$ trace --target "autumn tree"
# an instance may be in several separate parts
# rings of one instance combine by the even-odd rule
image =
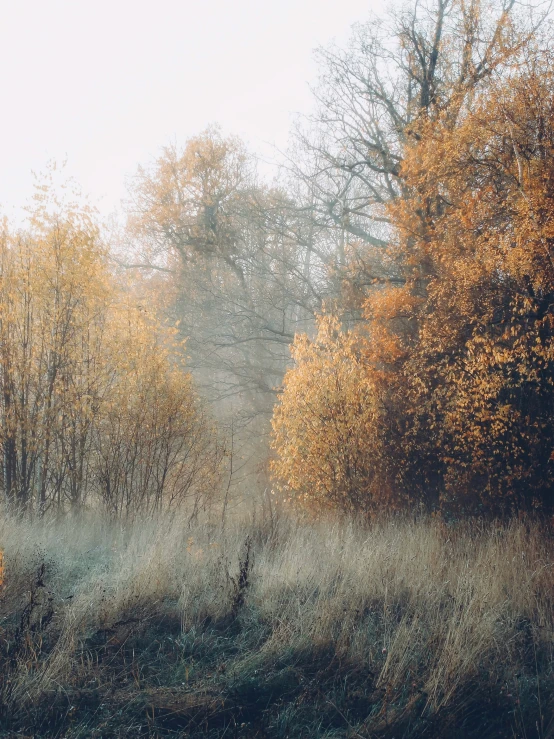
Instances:
[[[283,392],[273,418],[273,447],[278,453],[272,469],[280,481],[285,496],[316,514],[328,507],[365,515],[377,512],[395,503],[387,478],[385,448],[382,438],[383,412],[378,374],[367,372],[366,356],[368,351],[365,338],[354,332],[343,332],[336,318],[325,316],[320,319],[317,334],[314,340],[299,335],[291,349],[296,366],[285,375]]]
[[[249,490],[267,487],[266,468],[269,423],[277,393],[290,360],[289,347],[297,331],[313,330],[315,311],[320,309],[330,287],[326,261],[326,245],[318,243],[316,230],[308,211],[297,208],[293,194],[264,183],[256,173],[256,162],[239,139],[223,136],[217,129],[210,129],[188,141],[184,147],[167,147],[151,167],[141,168],[131,184],[128,207],[127,244],[118,260],[135,274],[142,273],[153,294],[164,293],[163,315],[178,324],[181,336],[187,339],[186,350],[189,365],[203,398],[208,400],[221,426],[227,428],[229,448],[233,447],[234,464],[229,465],[229,476]]]
[[[552,219],[552,61],[545,35],[534,27],[532,17],[514,16],[510,5],[503,7],[494,21],[493,7],[440,4],[419,24],[417,15],[397,15],[402,43],[388,50],[410,87],[378,85],[376,67],[356,72],[358,83],[370,91],[359,109],[360,120],[370,121],[368,133],[359,138],[358,162],[347,165],[347,151],[356,126],[344,113],[330,118],[330,133],[339,141],[338,128],[350,121],[349,133],[342,138],[344,160],[328,161],[328,171],[347,178],[365,198],[364,209],[349,213],[358,225],[349,231],[360,239],[357,255],[343,273],[362,319],[356,330],[364,347],[347,360],[339,348],[350,344],[350,333],[344,328],[336,344],[337,367],[347,365],[361,398],[371,386],[376,427],[365,450],[366,459],[384,459],[374,489],[433,508],[500,514],[523,509],[552,510],[552,293],[551,223]],[[322,506],[337,502],[337,478],[329,471],[326,490],[299,453],[288,459],[296,439],[301,448],[315,418],[324,417],[328,398],[320,399],[299,418],[288,399],[310,394],[310,359],[298,353],[296,369],[289,372],[276,418],[274,441],[277,457],[275,472],[292,495],[302,498],[312,482],[320,494]],[[388,129],[371,127],[376,108],[382,125],[391,118],[389,91],[410,102],[394,137]],[[376,243],[371,225],[384,217],[387,237]],[[364,443],[354,414],[350,429],[360,449]],[[333,426],[330,419],[317,430],[320,445]],[[379,130],[380,143],[394,148],[376,150],[369,133]],[[385,167],[387,151],[395,152],[394,172]],[[374,508],[374,494],[367,494],[366,505]],[[342,105],[344,100],[337,95],[328,105]],[[351,68],[344,66],[342,79],[350,79]],[[344,404],[338,385],[333,399]],[[353,89],[349,104],[361,98]],[[363,222],[370,238],[358,231]]]
[[[402,240],[429,265],[425,296],[415,314],[420,329],[403,371],[409,400],[409,431],[405,442],[415,456],[427,447],[428,459],[422,482],[429,485],[432,469],[440,486],[444,503],[503,512],[511,508],[554,507],[551,452],[554,446],[552,392],[553,375],[552,350],[554,271],[552,259],[553,179],[553,143],[552,136],[554,81],[551,53],[534,53],[509,80],[491,85],[454,130],[441,120],[407,156],[404,173],[414,196],[408,204],[393,211],[401,226]]]
[[[155,320],[143,316],[132,295],[118,286],[93,213],[88,208],[58,201],[47,182],[40,188],[26,227],[12,234],[6,226],[0,246],[0,445],[2,456],[1,482],[7,507],[22,512],[39,512],[101,504],[117,515],[156,511],[194,496],[196,505],[217,491],[217,470],[221,455],[216,432],[203,410],[177,351],[172,350],[172,333]],[[121,433],[112,432],[117,419]]]
[[[107,305],[111,299],[105,249],[100,242],[98,231],[87,212],[68,212],[63,219],[49,213],[45,199],[40,197],[27,230],[11,236],[6,233],[2,243],[1,266],[1,304],[2,412],[3,482],[7,498],[11,505],[23,510],[36,505],[44,511],[50,497],[60,501],[67,491],[75,503],[79,503],[88,467],[91,417],[99,401],[95,361],[103,341]]]
[[[402,172],[406,148],[423,134],[417,123],[422,120],[437,121],[447,115],[449,126],[455,127],[460,116],[493,76],[502,75],[518,65],[526,47],[536,35],[546,12],[543,8],[520,5],[510,0],[476,0],[468,3],[457,0],[429,0],[395,7],[386,15],[355,26],[347,49],[331,46],[317,51],[320,70],[319,82],[314,90],[316,105],[312,115],[298,124],[289,166],[295,177],[303,182],[312,195],[314,224],[336,234],[338,258],[347,291],[369,292],[376,283],[402,284],[404,276],[394,253],[394,227],[388,207],[391,202],[409,196]]]
[[[160,326],[157,319],[124,295],[113,307],[109,354],[106,358],[106,368],[111,374],[110,388],[96,423],[94,437],[95,464],[92,485],[96,495],[108,512],[117,516],[146,515],[187,505],[192,517],[214,499],[220,489],[222,462],[224,451],[214,424],[200,401],[190,374],[186,369],[175,329]]]
[[[261,184],[256,176],[255,163],[239,140],[232,137],[224,138],[217,129],[210,129],[187,143],[184,149],[166,148],[151,168],[141,168],[132,184],[129,205],[128,234],[134,248],[135,260],[126,258],[126,265],[166,274],[174,292],[173,313],[178,320],[199,382],[212,400],[231,400],[249,417],[270,413],[288,358],[288,347],[298,326],[312,319],[314,306],[320,306],[322,297],[313,275],[319,258],[310,251],[298,214],[291,215],[290,203],[284,193]]]

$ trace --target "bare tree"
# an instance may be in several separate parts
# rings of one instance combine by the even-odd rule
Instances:
[[[544,6],[536,7],[515,4],[515,0],[494,0],[486,3],[479,0],[423,0],[395,9],[384,19],[372,17],[367,23],[355,25],[349,48],[327,47],[317,52],[321,73],[315,91],[316,113],[296,126],[296,146],[287,164],[294,176],[305,182],[312,195],[317,224],[339,232],[338,246],[343,251],[345,238],[362,246],[367,261],[370,246],[373,257],[369,266],[372,281],[395,278],[388,255],[390,231],[387,203],[407,194],[402,175],[402,165],[405,148],[420,135],[418,122],[448,115],[452,127],[479,91],[481,84],[492,75],[508,74],[520,61],[520,53],[537,33],[549,10]]]
[[[309,329],[315,311],[320,309],[328,283],[322,257],[313,239],[313,224],[283,191],[258,183],[253,162],[239,140],[223,137],[213,129],[190,141],[182,151],[167,148],[151,169],[141,169],[131,186],[129,213],[129,233],[134,243],[135,260],[128,259],[126,265],[163,273],[175,289],[175,300],[171,307],[183,333],[188,339],[187,348],[197,380],[211,399],[221,404],[231,400],[247,419],[271,414],[274,398],[289,358],[288,348],[296,332]]]

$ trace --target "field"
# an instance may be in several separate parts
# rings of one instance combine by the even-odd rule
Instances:
[[[303,737],[403,737],[554,737],[554,543],[546,523],[532,522],[446,524],[433,519],[390,519],[367,527],[343,521],[306,523],[283,516],[264,521],[245,516],[226,523],[205,521],[189,525],[175,518],[131,525],[114,524],[94,517],[35,523],[6,519],[0,524],[0,542],[5,554],[5,582],[0,597],[0,737],[263,737],[279,739]]]

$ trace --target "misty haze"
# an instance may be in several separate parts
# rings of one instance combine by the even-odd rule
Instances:
[[[554,737],[554,34],[551,5],[534,0],[442,0],[332,3],[210,0],[204,3],[23,1],[3,9],[0,36],[3,93],[0,264],[0,738],[165,737],[272,739],[485,739]]]

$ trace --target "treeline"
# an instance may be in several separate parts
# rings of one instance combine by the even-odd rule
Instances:
[[[355,26],[349,47],[319,50],[320,72],[312,115],[297,124],[278,178],[268,185],[244,143],[213,128],[179,146],[168,147],[130,181],[125,225],[108,244],[87,212],[38,207],[25,232],[4,235],[1,267],[2,483],[9,505],[40,511],[95,502],[113,512],[150,511],[191,498],[199,507],[225,478],[226,499],[237,490],[278,486],[285,497],[316,511],[329,507],[366,514],[407,505],[456,512],[506,513],[516,510],[554,510],[553,344],[554,298],[553,226],[554,76],[551,27],[547,9],[498,0],[425,0]]]
[[[192,368],[223,421],[226,413],[244,422],[242,444],[259,464],[268,458],[269,422],[272,416],[272,481],[262,480],[262,487],[277,483],[284,495],[317,511],[328,506],[363,513],[418,504],[433,510],[502,514],[519,509],[553,509],[552,329],[554,294],[552,250],[553,77],[552,34],[547,8],[500,1],[431,0],[399,7],[386,16],[355,27],[349,47],[319,50],[320,73],[312,116],[299,122],[278,182],[269,188],[256,174],[256,163],[240,142],[211,129],[179,149],[167,149],[153,166],[140,170],[132,184],[127,232],[136,264],[173,289],[166,308],[189,341]],[[294,365],[287,370],[291,343]]]

